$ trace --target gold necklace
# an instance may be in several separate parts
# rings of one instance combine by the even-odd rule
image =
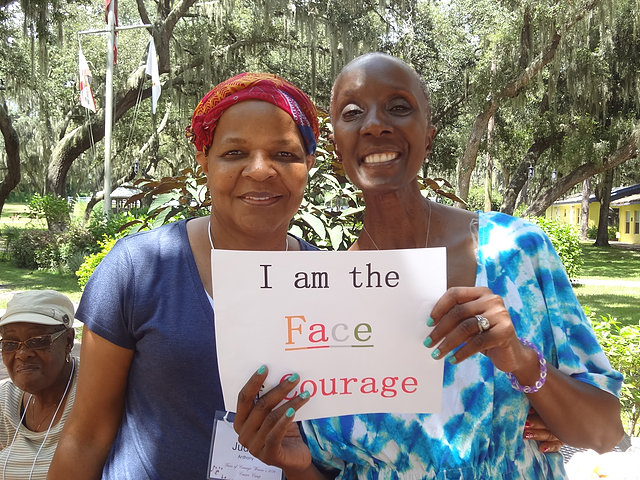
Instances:
[[[425,247],[428,247],[428,243],[430,230],[431,216],[432,210],[430,201],[427,200],[428,208],[429,206],[428,223],[427,228],[426,243]],[[373,245],[376,249],[376,250],[380,250],[380,249],[377,245],[368,231],[365,224],[363,222],[363,230],[366,234]]]

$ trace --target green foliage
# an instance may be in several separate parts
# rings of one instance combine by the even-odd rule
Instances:
[[[93,240],[91,244],[86,247],[88,253],[96,253],[101,250],[99,243],[104,237],[111,237],[120,238],[130,231],[126,227],[136,220],[136,215],[143,216],[139,213],[133,212],[118,212],[107,216],[102,211],[98,211],[94,209],[91,213],[91,215],[87,229]]]
[[[98,241],[99,249],[97,252],[87,256],[82,264],[75,273],[78,278],[78,283],[82,289],[85,286],[93,272],[98,265],[115,244],[117,240],[115,237],[111,237],[105,236],[102,241]]]
[[[589,226],[587,230],[587,238],[594,239],[597,237],[598,226],[596,225],[592,225],[594,226]],[[608,229],[608,240],[613,241],[614,241],[618,238],[616,238],[617,228],[613,226],[609,226]]]
[[[479,186],[475,186],[470,189],[467,201],[467,209],[471,211],[484,211],[484,198],[485,194],[484,187]],[[492,189],[491,210],[494,211],[499,211],[502,200],[502,195],[498,192]]]
[[[61,231],[69,222],[69,216],[70,210],[69,205],[65,199],[48,194],[43,196],[36,193],[30,199],[28,205],[30,218],[46,219],[50,231]]]
[[[28,230],[20,230],[17,234],[13,233],[10,237],[6,238],[7,246],[8,256],[16,266],[29,269],[48,268],[52,265],[56,265],[59,258],[59,253],[57,245],[56,237],[52,232],[30,229]]]
[[[625,429],[630,436],[640,436],[640,324],[622,326],[618,320],[608,315],[599,317],[599,319],[590,318],[599,341],[612,366],[623,374],[624,380],[620,395],[623,417],[628,422]]]
[[[550,239],[564,266],[569,278],[577,278],[581,267],[583,263],[582,252],[582,247],[579,233],[574,226],[541,217],[536,217],[528,219],[538,225],[547,235]]]

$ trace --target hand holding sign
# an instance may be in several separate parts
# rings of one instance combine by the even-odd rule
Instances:
[[[298,427],[294,422],[295,412],[309,400],[309,395],[299,395],[277,407],[282,401],[301,380],[297,374],[289,376],[278,385],[254,402],[256,397],[268,374],[266,367],[260,367],[239,393],[237,409],[234,425],[240,443],[249,449],[252,454],[267,464],[277,466],[285,470],[288,479],[298,471],[302,478],[309,478],[302,473],[311,466],[311,456],[309,450],[301,437]]]

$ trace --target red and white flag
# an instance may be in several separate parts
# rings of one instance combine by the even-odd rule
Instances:
[[[79,51],[79,75],[80,97],[80,101],[81,105],[95,113],[96,111],[96,107],[95,102],[91,88],[92,75],[85,57],[81,49]]]
[[[146,66],[146,73],[151,76],[152,84],[152,113],[156,114],[157,102],[161,92],[161,88],[155,45],[153,38],[151,36],[148,52]]]

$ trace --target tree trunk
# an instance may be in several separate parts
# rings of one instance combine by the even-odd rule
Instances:
[[[602,196],[600,204],[600,210],[597,235],[594,246],[609,247],[608,234],[608,217],[610,202],[611,192],[613,181],[614,167],[606,171],[602,187]]]
[[[530,165],[535,166],[540,157],[545,151],[564,137],[564,133],[555,133],[547,136],[536,138],[513,174],[503,196],[503,200],[500,211],[507,214],[512,215],[516,207],[516,201],[528,178],[528,169]]]
[[[0,130],[3,136],[6,154],[7,172],[6,176],[0,184],[0,214],[1,214],[6,200],[11,191],[17,186],[20,180],[20,163],[19,140],[18,134],[13,127],[12,122],[7,110],[5,102],[0,105]]]
[[[587,240],[587,235],[589,223],[589,199],[591,194],[590,183],[590,177],[583,181],[582,197],[581,208],[581,236],[582,240]]]
[[[553,60],[563,34],[569,30],[578,22],[583,19],[585,15],[596,7],[600,0],[594,0],[587,5],[572,19],[556,30],[548,44],[544,47],[539,55],[529,62],[526,68],[520,69],[515,78],[504,86],[496,95],[490,95],[482,111],[476,118],[462,157],[457,167],[457,196],[466,202],[468,196],[471,176],[476,165],[477,155],[482,138],[487,128],[488,121],[504,100],[517,97],[530,81],[548,64]],[[459,202],[455,204],[460,207],[465,207]],[[523,29],[528,27],[524,21]]]
[[[638,155],[638,148],[637,143],[640,132],[640,124],[637,124],[634,130],[625,143],[614,152],[601,163],[587,163],[580,166],[558,181],[549,188],[539,194],[535,202],[533,202],[525,212],[525,215],[537,216],[542,215],[549,206],[558,198],[578,183],[596,174],[601,173],[622,164]]]

